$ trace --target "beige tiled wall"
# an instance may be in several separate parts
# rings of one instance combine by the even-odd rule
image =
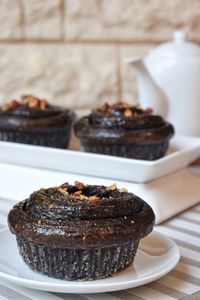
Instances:
[[[74,108],[78,110],[84,110],[106,101],[124,100],[135,101],[137,97],[136,79],[131,68],[124,63],[125,58],[135,55],[142,56],[157,43],[168,40],[172,37],[173,31],[180,28],[186,30],[190,39],[196,42],[200,42],[200,0],[194,0],[72,0],[0,0],[0,103],[26,92],[47,97],[53,102]]]

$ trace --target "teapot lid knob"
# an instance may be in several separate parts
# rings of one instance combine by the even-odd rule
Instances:
[[[186,32],[184,31],[175,31],[173,35],[173,38],[176,43],[185,42],[186,38]]]

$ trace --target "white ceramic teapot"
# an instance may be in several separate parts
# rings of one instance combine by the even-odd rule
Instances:
[[[200,47],[192,43],[187,42],[185,38],[185,32],[174,32],[174,40],[170,42],[161,45],[151,50],[144,61],[137,58],[128,60],[127,62],[134,66],[138,76],[138,99],[142,106],[151,106],[157,114],[161,115],[171,122],[175,127],[177,134],[187,135],[200,136]]]

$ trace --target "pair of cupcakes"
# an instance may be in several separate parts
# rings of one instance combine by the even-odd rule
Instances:
[[[151,109],[144,110],[137,106],[132,106],[124,102],[120,102],[112,105],[106,104],[92,111],[89,115],[78,120],[74,126],[75,135],[80,139],[83,150],[89,152],[146,160],[154,160],[164,156],[168,147],[169,141],[174,133],[173,126],[164,120],[161,116],[153,115]],[[0,140],[8,141],[62,148],[67,148],[69,141],[73,124],[75,120],[75,114],[70,110],[51,105],[44,99],[39,99],[33,96],[25,95],[20,102],[14,100],[10,104],[3,106],[0,110]]]

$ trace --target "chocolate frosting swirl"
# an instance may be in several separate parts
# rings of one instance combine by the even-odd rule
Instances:
[[[146,141],[154,139],[160,139],[158,140],[166,139],[166,137],[170,138],[174,134],[174,130],[172,125],[167,122],[160,116],[152,114],[152,109],[148,108],[144,110],[137,105],[136,106],[132,106],[126,103],[120,102],[112,105],[105,104],[101,107],[95,110],[88,116],[81,118],[75,125],[75,131],[76,135],[80,138],[86,138],[87,140],[88,135],[96,140],[109,137],[111,142],[119,143],[126,138],[127,143],[131,143],[137,140],[141,140],[145,139]]]
[[[158,127],[164,124],[164,120],[159,116],[150,115],[152,111],[150,109],[144,110],[136,106],[130,106],[124,103],[118,103],[114,105],[104,105],[103,107],[93,111],[88,117],[89,123],[91,126],[95,126],[103,128],[107,128],[130,129],[143,129],[155,127]]]
[[[20,128],[27,127],[41,128],[55,126],[57,127],[62,126],[66,126],[66,120],[74,119],[74,114],[70,111],[66,109],[60,108],[62,107],[52,105],[48,103],[45,99],[40,99],[34,96],[26,95],[22,97],[21,102],[14,100],[1,107],[0,108],[0,127],[11,128],[16,126],[20,126]]]
[[[74,185],[65,184],[59,187],[44,189],[35,192],[27,199],[16,205],[10,212],[8,217],[8,221],[11,231],[19,236],[23,236],[30,240],[34,240],[42,244],[50,244],[56,247],[73,247],[77,246],[85,248],[97,245],[108,245],[115,243],[131,241],[142,237],[149,233],[153,228],[155,216],[149,205],[141,199],[133,194],[123,189],[117,189],[114,184],[110,187],[90,185],[85,185],[78,182]]]

